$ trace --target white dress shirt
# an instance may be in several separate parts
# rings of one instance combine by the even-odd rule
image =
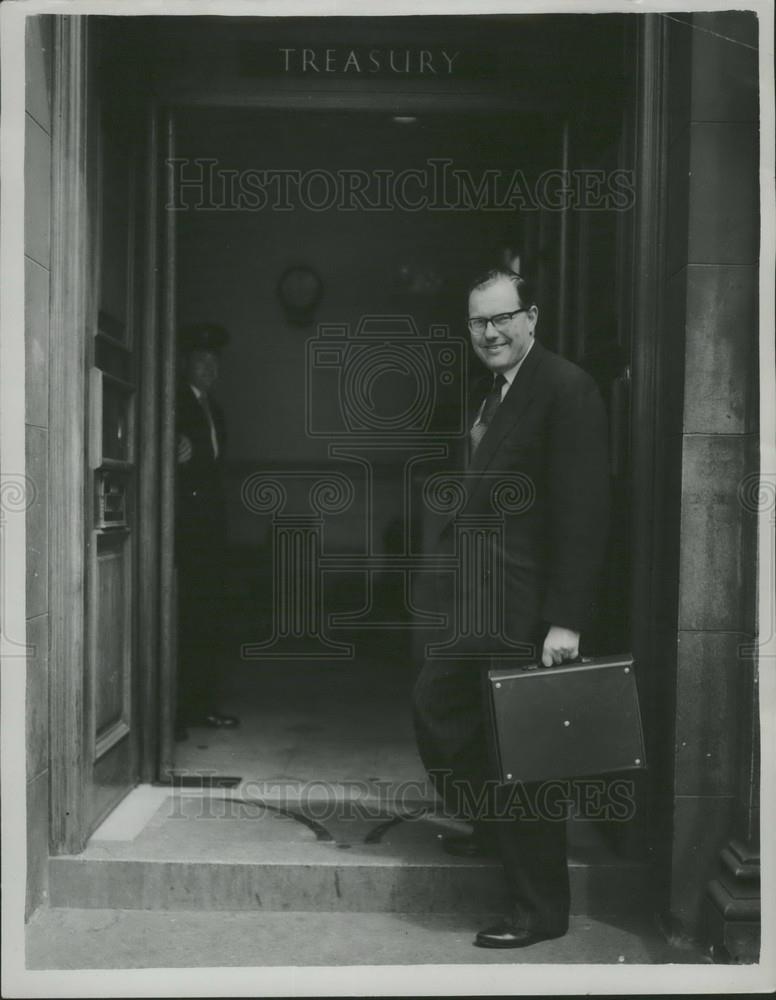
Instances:
[[[201,406],[210,426],[210,434],[214,457],[218,459],[219,450],[216,430],[209,407],[209,400],[207,408],[201,404],[204,395],[203,391],[199,389],[195,386],[190,384],[191,389]]]

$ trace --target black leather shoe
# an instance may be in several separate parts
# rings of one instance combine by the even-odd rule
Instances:
[[[479,932],[476,937],[474,943],[477,947],[492,948],[524,948],[543,941],[561,937],[566,932],[558,933],[547,933],[519,928],[507,921],[505,921]]]
[[[201,724],[210,728],[236,728],[239,724],[239,718],[229,715],[223,715],[215,712],[211,712],[203,717]]]
[[[483,857],[492,858],[498,857],[498,853],[495,847],[492,847],[481,840],[471,835],[442,837],[442,845],[445,852],[453,856],[468,858],[479,858]]]

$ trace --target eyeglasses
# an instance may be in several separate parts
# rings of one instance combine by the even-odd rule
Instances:
[[[472,334],[479,335],[484,334],[490,322],[498,332],[503,333],[508,329],[513,318],[520,313],[530,311],[525,308],[520,308],[515,310],[501,313],[488,317],[472,317],[468,319],[467,324],[469,329]]]

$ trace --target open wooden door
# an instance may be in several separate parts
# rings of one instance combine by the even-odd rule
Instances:
[[[87,303],[86,385],[85,616],[83,715],[84,732],[83,793],[83,833],[87,836],[139,780],[139,742],[137,654],[138,536],[138,393],[141,330],[136,318],[136,165],[137,149],[116,115],[95,97],[90,103],[90,248],[87,265],[92,290]]]

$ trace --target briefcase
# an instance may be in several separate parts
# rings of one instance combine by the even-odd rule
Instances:
[[[491,702],[491,742],[502,782],[538,782],[553,779],[565,779],[646,767],[642,728],[633,658],[629,654],[584,659],[552,668],[492,669],[488,673]]]

